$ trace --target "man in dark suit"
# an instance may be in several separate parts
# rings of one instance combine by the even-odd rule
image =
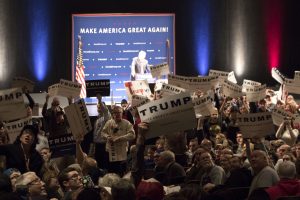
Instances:
[[[141,74],[150,73],[150,69],[149,67],[148,60],[144,59],[146,58],[146,52],[144,51],[140,51],[138,55],[138,57],[134,57],[131,66],[131,79],[132,81],[136,80],[136,74]]]

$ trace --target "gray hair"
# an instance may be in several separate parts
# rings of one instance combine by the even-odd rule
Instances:
[[[120,176],[114,173],[109,173],[105,175],[104,176],[99,178],[98,182],[98,186],[105,187],[110,187],[114,184],[118,182],[119,182],[120,178],[121,180]]]
[[[169,163],[172,162],[176,161],[175,160],[175,155],[172,151],[166,150],[167,151],[162,151],[164,152],[160,153],[160,157],[164,160]]]
[[[278,170],[277,171],[280,178],[294,179],[296,176],[296,167],[294,163],[290,161],[285,161],[281,163],[280,163],[278,167]]]

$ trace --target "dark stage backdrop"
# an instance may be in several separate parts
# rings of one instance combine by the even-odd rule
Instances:
[[[277,84],[270,76],[270,67],[278,66],[281,72],[292,78],[294,71],[300,69],[300,22],[300,1],[296,0],[189,0],[182,1],[162,0],[68,0],[0,0],[0,88],[8,88],[12,78],[16,76],[24,76],[37,82],[36,91],[44,91],[51,84],[58,82],[60,78],[72,80],[72,14],[95,13],[175,13],[176,74],[181,75],[194,76],[207,73],[209,68],[227,71],[238,71],[237,78],[240,83],[245,78],[273,85]]]

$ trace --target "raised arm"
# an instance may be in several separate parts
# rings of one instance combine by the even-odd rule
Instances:
[[[131,171],[133,182],[137,188],[137,186],[138,186],[142,178],[142,177],[144,170],[144,160],[145,142],[145,136],[148,130],[148,124],[143,122],[138,125],[138,129],[136,147],[136,160],[133,160],[132,173]]]

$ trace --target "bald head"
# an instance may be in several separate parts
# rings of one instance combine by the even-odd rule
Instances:
[[[253,170],[255,173],[259,173],[261,170],[267,166],[268,166],[268,160],[266,152],[260,150],[256,150],[251,153],[251,166]]]

